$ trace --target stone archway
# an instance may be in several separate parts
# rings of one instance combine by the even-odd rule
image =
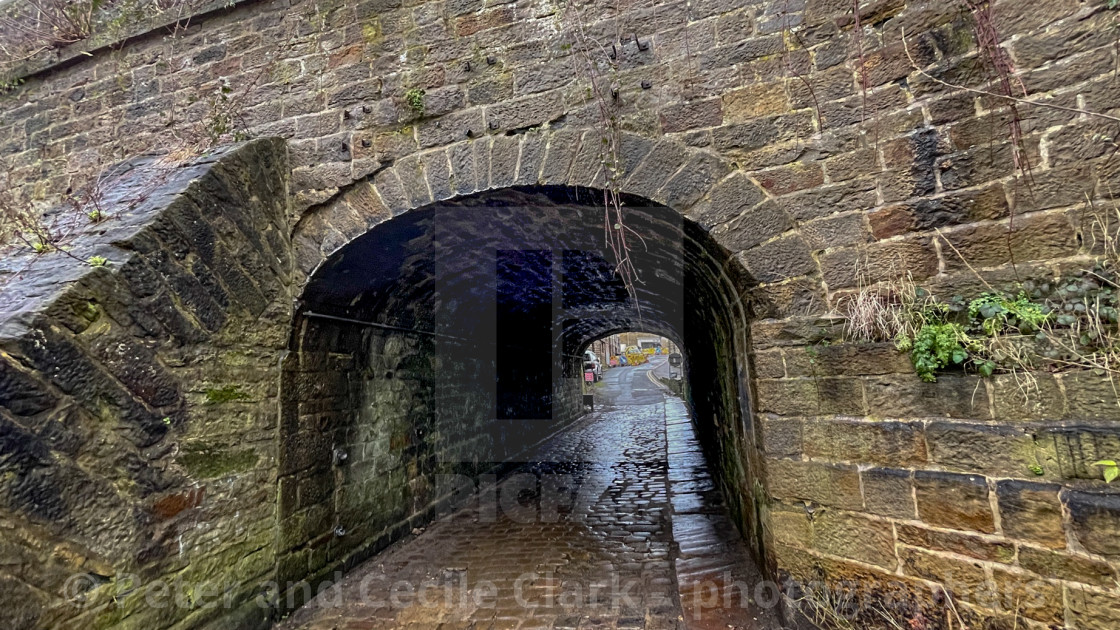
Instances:
[[[301,314],[291,335],[291,295],[309,295],[308,273],[326,270],[360,234],[407,224],[448,193],[431,194],[413,211],[392,213],[384,204],[379,177],[400,183],[407,159],[348,189],[346,193],[289,228],[284,222],[288,169],[282,140],[261,140],[227,149],[173,172],[157,194],[136,205],[131,195],[145,186],[124,185],[110,210],[126,222],[84,228],[70,257],[58,264],[66,275],[28,309],[5,318],[3,377],[10,384],[0,402],[5,431],[36,456],[12,461],[29,467],[13,476],[23,490],[82,487],[87,477],[135,519],[113,521],[113,528],[81,529],[104,520],[79,493],[58,504],[71,517],[40,530],[38,515],[11,501],[5,508],[15,526],[27,528],[25,558],[36,558],[57,543],[73,549],[91,580],[90,604],[80,608],[49,597],[51,618],[89,620],[119,610],[111,579],[141,571],[148,581],[179,574],[202,586],[235,580],[227,608],[146,607],[136,618],[166,624],[192,614],[199,624],[225,614],[248,627],[267,623],[269,584],[304,579],[318,569],[342,568],[429,518],[438,506],[430,494],[397,495],[403,515],[364,538],[336,517],[337,458],[354,456],[323,437],[322,424],[350,404],[346,397],[372,373],[371,365],[346,364],[345,353],[320,352],[318,367],[298,362],[314,344],[359,348],[371,338],[323,327],[315,328]],[[626,136],[630,162],[627,190],[652,190],[653,202],[630,192],[635,206],[656,207],[665,241],[688,256],[671,259],[677,271],[660,285],[704,287],[702,304],[721,313],[719,340],[695,345],[725,350],[722,389],[695,404],[729,411],[710,414],[721,450],[730,497],[749,496],[741,491],[758,468],[743,462],[741,453],[753,454],[747,388],[745,273],[704,231],[714,209],[741,181],[711,156],[675,145]],[[433,153],[446,159],[469,148],[475,164],[488,164],[484,185],[476,168],[463,193],[509,183],[525,194],[572,194],[569,205],[601,218],[587,197],[596,173],[577,173],[576,149],[560,160],[558,145],[573,132],[483,138]],[[599,313],[594,327],[555,325],[545,345],[570,348],[616,328],[634,325],[632,312]],[[155,438],[120,447],[115,458],[99,455],[97,431],[119,431],[136,421]],[[413,384],[425,383],[434,367],[408,358],[424,348],[395,343],[392,373]],[[40,592],[59,592],[66,575],[48,558]],[[177,390],[172,398],[150,388],[139,366],[150,366]],[[34,267],[12,291],[51,279],[52,267]],[[676,307],[659,315],[687,328],[694,311]],[[166,174],[145,161],[123,184]],[[396,391],[418,410],[433,399],[405,387]],[[294,381],[292,374],[310,375],[315,367],[332,368],[336,381],[317,377]],[[69,417],[66,441],[50,447],[61,418]],[[112,264],[91,268],[80,257],[104,253]],[[510,142],[517,144],[517,161],[494,158]],[[29,403],[20,392],[41,390],[49,404]],[[757,529],[750,507],[739,509],[740,522]],[[564,383],[562,365],[550,363],[552,383]],[[329,474],[300,478],[294,473],[319,466]],[[69,462],[79,456],[102,467],[83,469]],[[345,548],[326,543],[338,537],[362,542]],[[413,424],[403,423],[396,439],[411,439]],[[501,464],[501,456],[460,461]],[[144,601],[145,590],[129,592],[127,601]],[[425,192],[437,172],[425,166]],[[285,338],[297,339],[282,361]],[[676,199],[688,218],[668,207]],[[26,428],[41,421],[40,436]]]
[[[605,182],[600,166],[600,132],[593,130],[539,128],[516,134],[487,136],[417,153],[385,165],[373,174],[351,184],[331,200],[304,213],[293,228],[293,243],[296,251],[297,271],[305,279],[330,255],[377,224],[415,208],[459,196],[511,186],[551,185],[602,188]],[[668,206],[707,231],[754,209],[768,197],[764,191],[720,156],[666,139],[656,140],[624,132],[620,140],[622,192]],[[729,266],[728,274],[742,274],[742,265]]]
[[[429,154],[385,170],[304,219],[296,228],[297,255],[308,278],[299,301],[282,384],[284,395],[280,442],[280,584],[323,575],[369,556],[462,498],[443,478],[465,479],[472,488],[481,475],[502,471],[526,449],[581,415],[578,374],[572,358],[591,340],[614,331],[642,327],[660,329],[680,341],[693,360],[693,397],[703,439],[740,525],[760,555],[761,524],[749,488],[760,481],[749,399],[746,337],[749,314],[741,297],[750,284],[744,269],[696,222],[664,203],[626,193],[631,225],[646,241],[632,252],[643,278],[632,301],[602,247],[602,191],[576,186],[581,165],[574,150],[554,169],[549,140],[500,136]],[[649,150],[633,154],[626,190],[646,188],[662,200],[679,202],[702,219],[714,212],[708,191],[727,170],[718,161],[682,150],[675,166],[662,155],[670,149],[634,138]],[[469,181],[438,169],[459,150],[491,169]],[[393,190],[419,164],[418,207],[396,208]],[[544,158],[534,162],[525,147],[540,140]],[[504,149],[517,159],[495,158]]]

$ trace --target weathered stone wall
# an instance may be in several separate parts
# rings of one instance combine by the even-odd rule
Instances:
[[[707,299],[690,301],[683,323],[684,337],[681,346],[687,356],[687,392],[685,398],[691,407],[705,456],[718,474],[717,481],[731,511],[735,522],[759,559],[765,558],[762,537],[763,524],[759,510],[764,500],[761,483],[763,476],[760,445],[757,441],[750,398],[749,333],[750,312],[745,297],[739,293],[743,280],[691,272],[686,282],[709,284]]]
[[[197,627],[218,616],[268,618],[250,603],[258,585],[274,576],[277,460],[276,444],[279,362],[287,337],[290,317],[291,247],[285,222],[287,169],[282,142],[260,141],[231,153],[220,152],[191,166],[169,169],[142,159],[118,180],[104,206],[115,219],[100,224],[80,226],[65,255],[36,260],[31,252],[4,258],[5,283],[0,292],[0,506],[4,627],[113,627],[125,620],[136,627],[165,627],[184,618]],[[168,590],[150,596],[148,586],[161,579]],[[84,262],[97,254],[109,260],[97,268]],[[218,600],[229,606],[203,606]]]
[[[1117,502],[1086,463],[1117,454],[1116,405],[1107,380],[1083,374],[1040,375],[1043,405],[1022,411],[1009,401],[1006,379],[943,376],[936,384],[919,383],[903,357],[886,347],[817,346],[822,338],[837,338],[836,326],[815,320],[858,284],[857,261],[864,260],[874,281],[901,267],[945,295],[982,291],[968,265],[996,280],[1046,278],[1090,263],[1083,204],[1109,205],[1118,172],[1111,148],[1118,123],[1069,109],[1115,114],[1115,18],[1104,2],[995,0],[995,26],[1029,98],[1054,106],[1024,106],[1023,153],[1031,164],[1029,179],[1015,165],[1005,101],[947,87],[938,80],[999,91],[972,35],[974,21],[956,2],[903,0],[862,3],[857,38],[850,1],[727,0],[592,7],[583,23],[618,53],[624,164],[626,190],[669,205],[705,229],[743,265],[756,285],[749,348],[753,349],[755,417],[742,424],[765,438],[770,550],[775,567],[804,577],[822,566],[832,576],[902,580],[915,588],[961,580],[975,588],[1040,577],[1042,597],[1023,609],[1024,621],[1100,629],[1116,624]],[[176,38],[161,32],[43,71],[6,96],[0,126],[3,159],[19,187],[45,194],[69,187],[68,168],[89,173],[105,155],[132,155],[166,143],[169,131],[204,130],[213,122],[212,96],[224,78],[238,97],[237,123],[253,134],[288,138],[293,171],[290,222],[299,278],[308,276],[329,254],[389,216],[450,196],[518,183],[597,185],[598,118],[587,97],[562,10],[543,2],[293,2],[250,2],[196,21]],[[766,498],[749,484],[753,453],[744,446],[741,458],[718,456],[725,476],[756,509]],[[966,609],[1007,614],[1019,604],[964,601]],[[423,116],[406,105],[405,92],[425,89]],[[745,402],[750,376],[740,355],[738,396]],[[749,337],[735,321],[723,339]]]
[[[1041,392],[1024,400],[1012,374],[988,379],[970,375],[942,375],[933,383],[918,382],[908,359],[890,344],[845,344],[839,335],[839,319],[804,317],[754,326],[757,399],[769,492],[776,499],[769,508],[769,544],[775,566],[808,580],[860,581],[860,591],[884,598],[901,585],[913,593],[931,595],[934,584],[947,585],[958,598],[963,619],[991,618],[1013,623],[1081,628],[1112,628],[1119,613],[1115,593],[1120,557],[1115,535],[1120,527],[1120,504],[1090,464],[1116,450],[1119,413],[1108,379],[1088,373],[1039,374]],[[922,603],[911,597],[904,609],[911,616],[921,611],[930,622],[945,611],[932,596]]]
[[[473,477],[490,472],[499,458],[491,456],[487,422],[493,415],[493,399],[477,379],[492,372],[456,351],[457,361],[449,361],[447,352],[437,352],[431,337],[302,317],[289,360],[296,366],[283,376],[284,392],[290,392],[281,414],[292,422],[281,428],[279,543],[279,584],[318,584],[336,570],[345,569],[428,522],[439,503],[450,504],[451,475]],[[302,604],[305,591],[296,588],[285,594],[283,607]],[[472,458],[482,464],[478,470],[463,470],[447,465],[451,461],[469,462]]]
[[[527,450],[583,414],[579,379],[562,377],[555,382],[552,421],[532,423],[496,420],[493,348],[418,332],[410,333],[315,317],[299,317],[281,383],[284,399],[281,413],[277,583],[284,589],[277,607],[283,611],[302,604],[315,586],[350,568],[466,500],[479,486],[491,483],[517,463]]]
[[[284,143],[265,139],[180,167],[140,159],[109,186],[103,223],[79,223],[65,255],[18,254],[4,261],[3,366],[0,394],[1,461],[5,623],[14,628],[63,627],[264,627],[285,611],[301,604],[319,585],[465,500],[480,484],[491,483],[532,447],[582,414],[581,383],[555,366],[551,419],[496,421],[493,347],[418,331],[400,331],[303,314],[292,320],[292,249],[284,223],[288,197]],[[102,267],[86,262],[96,254],[109,259]]]

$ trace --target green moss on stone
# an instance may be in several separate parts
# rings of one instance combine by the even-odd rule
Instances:
[[[367,45],[375,45],[380,41],[382,32],[380,23],[376,18],[362,25],[362,38]]]
[[[221,388],[208,388],[205,393],[207,402],[213,404],[217,404],[224,403],[236,400],[243,400],[249,398],[249,395],[241,390],[239,385],[228,385]]]
[[[107,630],[111,628],[119,628],[125,616],[123,609],[110,602],[110,605],[105,608],[93,621],[92,626],[95,630]]]
[[[73,308],[74,314],[90,323],[92,323],[98,319],[100,315],[100,309],[96,303],[92,301],[82,301],[74,303]]]
[[[238,472],[242,472],[253,468],[259,459],[259,455],[253,450],[234,451],[224,444],[214,444],[202,442],[183,444],[178,460],[179,464],[183,466],[192,477],[203,479],[214,478]]]

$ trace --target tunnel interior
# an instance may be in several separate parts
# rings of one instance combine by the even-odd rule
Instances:
[[[698,226],[671,209],[637,197],[623,196],[626,228],[634,232],[630,253],[639,277],[632,294],[616,272],[613,253],[605,246],[603,192],[586,188],[534,186],[485,192],[413,210],[380,224],[340,249],[313,273],[299,301],[283,369],[280,450],[281,583],[352,566],[448,508],[463,494],[463,482],[502,472],[522,460],[528,449],[582,416],[582,353],[591,341],[620,331],[643,330],[673,339],[687,356],[687,395],[707,457],[742,533],[761,556],[758,508],[752,500],[758,459],[751,422],[746,350],[748,313],[742,298],[750,282],[737,263]]]

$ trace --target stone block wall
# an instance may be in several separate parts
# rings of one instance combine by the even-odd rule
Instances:
[[[349,448],[348,440],[355,437],[362,392],[361,367],[366,361],[361,350],[367,345],[365,330],[352,326],[322,325],[316,321],[302,320],[293,335],[281,382],[282,400],[279,437],[278,548],[277,583],[284,592],[282,607],[289,608],[302,604],[306,595],[302,589],[290,587],[309,577],[308,585],[319,584],[319,574],[345,557],[346,545],[351,539],[335,535],[341,526],[337,495],[343,482],[340,465],[351,465],[343,457],[353,455],[359,468],[363,462],[362,442],[355,440],[357,448]]]
[[[1120,503],[1090,464],[1115,449],[1120,412],[1106,378],[1088,373],[1038,374],[1041,392],[1023,399],[1010,374],[991,379],[962,375],[941,375],[934,384],[917,381],[907,358],[890,344],[847,344],[837,335],[839,319],[807,317],[754,326],[758,413],[770,496],[768,538],[774,565],[802,580],[859,580],[868,594],[881,597],[900,586],[910,594],[902,613],[911,618],[920,613],[933,624],[936,585],[945,585],[955,594],[964,620],[994,619],[1027,627],[1107,628],[1115,623],[1118,608],[1112,604],[1120,562],[1115,534],[1120,526]],[[1095,400],[1093,418],[1078,412],[1079,400]]]
[[[713,299],[709,302],[690,303],[681,326],[685,332],[681,346],[687,354],[687,386],[684,398],[691,408],[702,448],[731,511],[733,519],[759,560],[764,557],[761,507],[765,502],[762,484],[763,470],[752,407],[749,362],[749,315],[732,282],[725,281],[709,293]],[[688,282],[705,282],[700,277],[689,278]]]
[[[165,627],[180,621],[199,627],[220,616],[249,627],[269,615],[252,604],[259,584],[275,575],[278,363],[289,329],[291,250],[285,219],[288,168],[282,142],[261,141],[178,168],[140,159],[122,170],[104,204],[114,220],[77,226],[66,255],[31,261],[34,254],[17,254],[0,261],[6,279],[0,290],[0,437],[0,600],[5,627]],[[109,261],[96,268],[85,261],[99,254]],[[166,590],[149,591],[158,580]]]
[[[466,500],[482,484],[491,483],[521,460],[526,450],[583,414],[580,381],[571,377],[557,380],[552,421],[496,421],[493,348],[431,335],[394,331],[349,322],[300,316],[281,383],[283,398],[280,433],[277,583],[282,590],[277,606],[282,611],[301,605],[315,586],[350,568]]]
[[[583,383],[582,376],[569,376],[562,373],[553,391],[553,404],[558,417],[570,420],[577,418],[583,414],[584,407],[583,398]]]

